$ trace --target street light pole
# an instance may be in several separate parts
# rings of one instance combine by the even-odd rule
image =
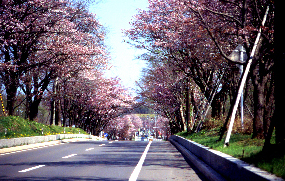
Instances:
[[[240,104],[241,118],[241,124],[243,130],[244,128],[244,116],[243,101],[244,103],[243,95],[243,91],[242,89],[241,96]],[[240,54],[240,60],[241,62],[245,62],[247,58],[246,53],[246,51],[244,47],[242,45],[239,50]],[[241,65],[243,64],[239,65],[240,73],[240,78],[242,78],[243,72],[243,65]]]
[[[247,57],[246,51],[244,47],[240,44],[235,49],[231,54],[230,56],[229,56],[232,61],[240,63],[236,66],[239,68],[240,75],[240,79],[242,79],[243,71],[243,64],[246,63]],[[240,102],[241,124],[242,129],[243,129],[243,125],[244,119],[243,120],[244,115],[243,108],[243,101],[244,103],[243,96],[243,88],[241,92]]]

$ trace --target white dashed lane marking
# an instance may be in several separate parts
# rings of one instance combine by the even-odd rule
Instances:
[[[68,158],[78,155],[76,154],[72,154],[67,156],[61,157],[64,158]]]
[[[44,165],[40,165],[33,167],[19,171],[17,172],[26,172],[40,168],[46,166]]]
[[[95,149],[93,148],[88,148],[90,149],[86,149],[85,151],[89,151]]]

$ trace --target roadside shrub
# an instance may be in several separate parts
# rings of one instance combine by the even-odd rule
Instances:
[[[210,119],[206,119],[203,125],[203,129],[210,130],[215,128],[216,129],[221,128],[223,125],[223,120],[219,119],[211,118]]]
[[[243,126],[242,128],[241,119],[238,117],[237,119],[236,117],[233,128],[232,133],[239,133],[248,134],[248,135],[252,134],[253,130],[252,126],[253,122],[252,124],[252,119],[247,118],[249,117],[244,117],[244,121]]]

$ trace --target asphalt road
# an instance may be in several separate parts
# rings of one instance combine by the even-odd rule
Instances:
[[[82,141],[78,142],[73,142],[37,148],[38,149],[26,149],[11,153],[0,155],[0,180],[102,180],[110,181],[119,180],[147,180],[206,180],[203,176],[197,172],[188,164],[177,150],[168,142],[154,142],[114,141]]]

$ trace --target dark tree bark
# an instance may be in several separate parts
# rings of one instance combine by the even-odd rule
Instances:
[[[273,127],[275,127],[276,131],[276,142],[279,144],[285,144],[285,120],[284,116],[285,104],[284,82],[285,72],[284,70],[285,66],[285,51],[284,47],[285,37],[283,25],[283,19],[285,16],[284,6],[284,2],[280,1],[274,1],[275,5],[275,12],[274,16],[275,16],[274,22],[275,20],[274,42],[275,46],[274,51],[275,51],[274,64],[274,72],[275,92],[274,90],[275,96],[275,109],[273,118],[272,122],[273,126],[271,126],[271,133],[272,135]],[[266,143],[270,142],[270,140],[271,136],[269,136]]]
[[[224,97],[222,90],[215,95],[211,105],[212,109],[212,117],[214,118],[221,119],[223,114],[223,95]]]
[[[8,76],[5,76],[4,83],[6,88],[7,100],[7,105],[6,107],[8,115],[13,115],[14,113],[15,101],[16,103],[17,90],[19,86],[19,80],[15,77],[17,77],[17,73],[8,71],[7,71],[4,73]]]
[[[185,98],[186,102],[186,130],[188,133],[189,129],[190,131],[189,126],[191,118],[191,116],[190,109],[191,111],[190,104],[190,93],[189,84],[190,80],[189,82],[189,77],[186,77],[186,89],[185,91],[186,95],[185,93],[186,99]]]

